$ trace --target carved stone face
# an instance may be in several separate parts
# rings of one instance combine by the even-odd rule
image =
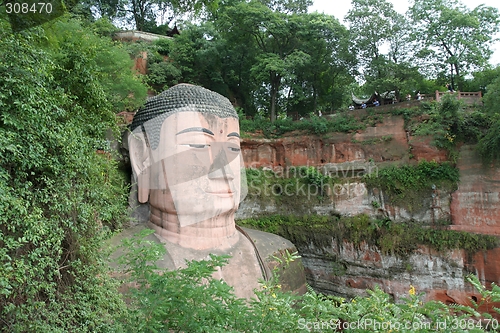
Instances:
[[[150,152],[152,159],[152,164],[149,171],[149,199],[150,205],[170,214],[177,214],[181,228],[187,226],[216,217],[224,218],[228,215],[234,215],[241,199],[241,163],[239,125],[237,118],[220,118],[215,115],[188,111],[171,114],[162,124],[160,134],[160,143],[156,150]]]
[[[220,248],[232,246],[238,239],[234,223],[234,214],[246,192],[246,181],[240,148],[239,125],[236,112],[228,99],[216,93],[201,87],[184,84],[179,84],[150,99],[142,109],[138,111],[131,126],[133,130],[128,140],[132,167],[137,181],[139,202],[145,203],[149,200],[151,211],[149,225],[163,238],[182,247],[197,249]]]

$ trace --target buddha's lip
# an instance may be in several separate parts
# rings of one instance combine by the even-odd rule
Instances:
[[[228,197],[233,195],[234,193],[229,190],[225,190],[227,191],[207,191],[206,193],[214,195]]]

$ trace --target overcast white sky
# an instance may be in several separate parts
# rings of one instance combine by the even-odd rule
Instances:
[[[341,23],[351,6],[351,0],[313,0],[314,4],[309,9],[310,13],[316,11],[335,16]],[[471,9],[472,9],[482,4],[500,9],[500,0],[461,0],[460,2],[464,4]],[[387,0],[392,3],[396,11],[401,13],[405,13],[409,6],[408,0]],[[495,64],[500,64],[500,42],[496,42],[493,48],[495,52],[490,60],[490,63]],[[500,39],[500,33],[495,36]]]

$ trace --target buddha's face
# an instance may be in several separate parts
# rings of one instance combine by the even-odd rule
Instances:
[[[149,168],[147,172],[150,205],[165,213],[177,215],[181,227],[190,225],[216,217],[225,220],[232,217],[243,197],[241,189],[241,164],[239,125],[237,118],[220,118],[211,114],[188,111],[173,113],[165,119],[161,127],[159,146],[153,150],[149,149]]]

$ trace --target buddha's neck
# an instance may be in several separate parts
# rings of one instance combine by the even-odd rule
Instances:
[[[239,234],[236,230],[234,220],[234,213],[230,213],[211,218],[200,222],[182,227],[176,214],[171,214],[154,207],[151,207],[149,226],[154,229],[159,236],[172,243],[180,245],[181,247],[190,248],[197,250],[214,249],[227,249],[234,245],[239,239]]]

